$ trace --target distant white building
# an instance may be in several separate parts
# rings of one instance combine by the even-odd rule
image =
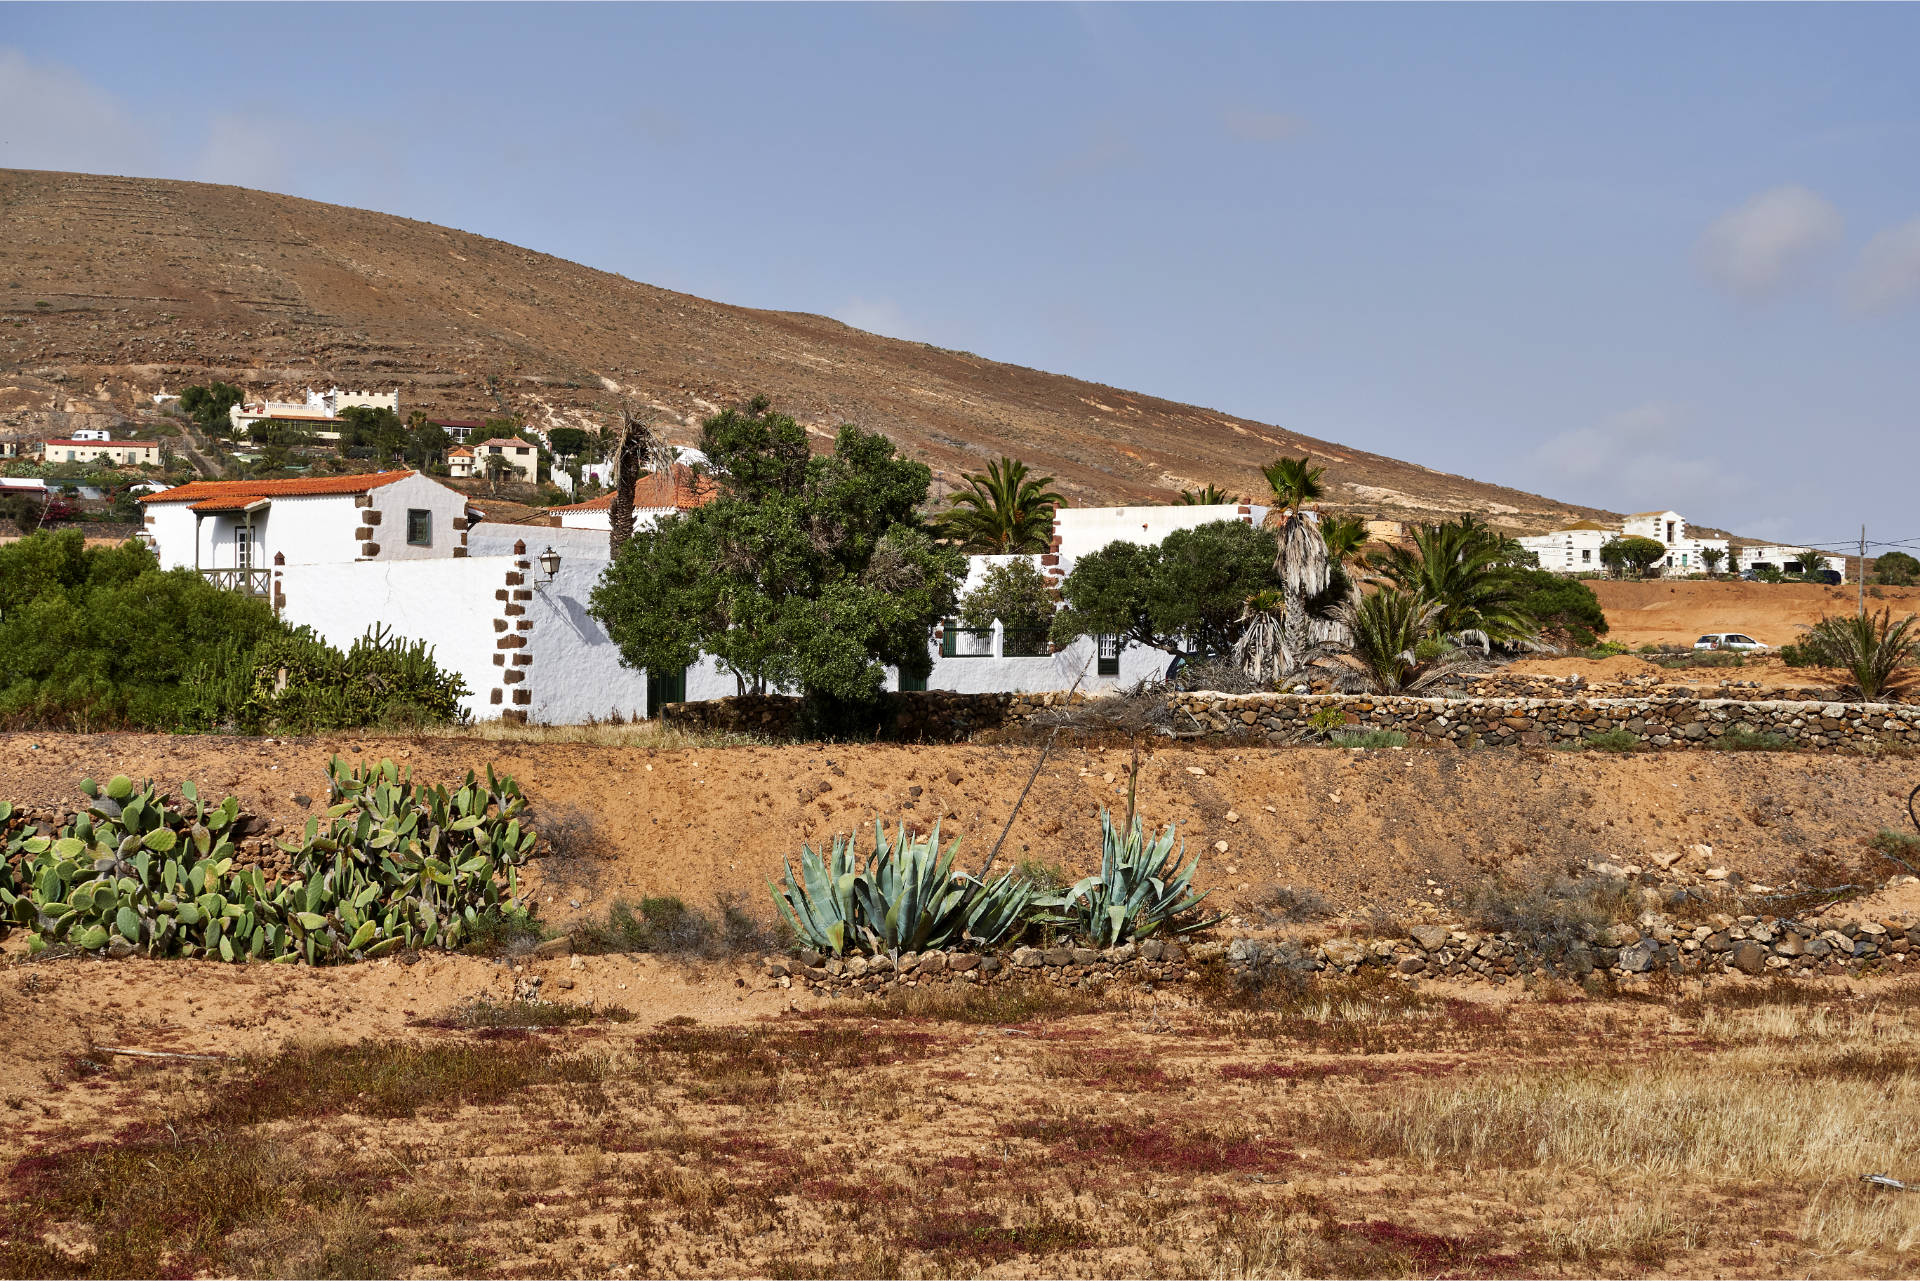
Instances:
[[[1702,555],[1710,549],[1718,550],[1720,570],[1731,571],[1728,540],[1691,538],[1685,518],[1675,511],[1657,511],[1631,514],[1617,528],[1595,521],[1576,522],[1543,535],[1527,536],[1517,540],[1523,548],[1534,553],[1541,568],[1561,574],[1604,573],[1600,552],[1607,543],[1622,537],[1644,537],[1662,545],[1667,553],[1653,566],[1664,576],[1683,576],[1708,572],[1707,556]]]
[[[1806,573],[1810,568],[1831,571],[1841,575],[1841,581],[1845,581],[1846,562],[1844,556],[1829,556],[1815,550],[1781,545],[1757,545],[1741,548],[1738,553],[1738,571],[1742,573],[1763,568],[1771,568],[1786,574]]]
[[[82,431],[70,438],[48,439],[43,446],[43,460],[46,464],[103,461],[120,464],[158,466],[161,462],[161,444],[157,441],[112,441],[105,431]]]
[[[538,470],[538,447],[525,440],[517,438],[492,438],[464,446],[472,456],[465,465],[470,469],[465,473],[470,476],[485,477],[488,457],[499,457],[505,460],[519,479],[529,483],[536,483]],[[449,464],[452,471],[453,456],[450,452]]]
[[[336,387],[320,392],[308,390],[302,402],[266,400],[238,403],[228,411],[235,436],[244,436],[253,424],[266,419],[311,424],[326,424],[337,420],[341,410],[354,407],[383,408],[399,413],[398,392],[346,391]],[[338,439],[338,432],[318,429],[315,434],[322,439]]]

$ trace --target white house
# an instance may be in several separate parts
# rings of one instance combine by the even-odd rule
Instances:
[[[1600,548],[1619,535],[1619,531],[1599,522],[1581,521],[1543,535],[1521,537],[1517,540],[1523,548],[1534,553],[1541,568],[1562,574],[1598,573],[1602,571]]]
[[[1078,559],[1118,541],[1148,546],[1157,545],[1175,531],[1228,520],[1255,525],[1262,525],[1269,510],[1266,506],[1246,504],[1060,508],[1055,513],[1053,537],[1050,550],[1039,559],[1045,573],[1059,580],[1070,574]]]
[[[472,478],[476,473],[476,457],[473,449],[456,445],[448,450],[446,457],[449,475],[454,478]]]
[[[226,586],[264,596],[270,566],[465,557],[469,521],[465,495],[415,472],[403,470],[358,475],[280,480],[194,482],[143,497],[145,532],[164,568],[192,567]]]
[[[649,473],[636,483],[634,494],[635,529],[650,528],[658,520],[668,515],[704,506],[718,494],[714,482],[677,463],[664,471]],[[548,514],[561,528],[610,531],[612,498],[610,493],[587,501],[548,509]]]
[[[523,439],[497,437],[463,446],[472,454],[467,475],[485,477],[488,457],[499,457],[504,459],[518,478],[528,483],[537,481],[538,463],[538,451],[536,446]],[[452,470],[453,454],[449,453],[449,465]]]
[[[229,411],[233,434],[241,438],[254,423],[270,419],[318,425],[331,423],[338,419],[340,410],[355,407],[384,408],[399,412],[398,389],[389,392],[344,391],[336,387],[323,392],[308,390],[303,401],[276,401],[268,399],[236,404]],[[338,439],[338,432],[321,429],[315,433],[322,439]]]
[[[75,433],[74,437],[46,440],[43,446],[43,462],[48,463],[83,463],[97,460],[120,464],[158,466],[161,462],[161,447],[159,441],[111,440],[106,432],[94,430]]]
[[[1741,573],[1765,567],[1774,569],[1787,574],[1805,573],[1811,563],[1817,563],[1817,568],[1839,573],[1845,582],[1846,559],[1842,556],[1829,556],[1815,550],[1781,545],[1755,545],[1738,549],[1738,568]]]
[[[1730,568],[1728,540],[1691,538],[1685,518],[1675,511],[1638,512],[1625,518],[1619,528],[1593,521],[1576,522],[1543,535],[1521,537],[1517,540],[1523,548],[1534,553],[1541,568],[1562,574],[1603,573],[1600,549],[1618,537],[1640,537],[1659,542],[1667,552],[1654,566],[1665,576],[1680,576],[1708,572],[1705,550],[1717,549],[1721,568]]]
[[[476,432],[484,429],[484,421],[477,419],[428,419],[429,424],[440,428],[445,431],[451,440],[458,444],[465,444]]]

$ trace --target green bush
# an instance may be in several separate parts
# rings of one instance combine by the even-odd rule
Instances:
[[[1537,620],[1542,634],[1577,647],[1590,647],[1610,629],[1596,595],[1584,582],[1545,570],[1521,568],[1511,571],[1521,587],[1520,609]]]
[[[1408,735],[1398,731],[1370,729],[1337,731],[1329,735],[1327,742],[1334,746],[1344,748],[1362,748],[1373,749],[1403,747],[1408,743]]]
[[[520,900],[516,870],[534,851],[536,835],[519,822],[525,803],[512,778],[468,775],[459,788],[417,785],[389,761],[356,769],[334,757],[326,825],[310,817],[301,840],[281,846],[294,856],[294,876],[269,882],[258,867],[236,866],[233,830],[240,812],[236,797],[209,808],[188,782],[177,799],[119,775],[102,787],[85,780],[88,808],[50,836],[18,827],[6,837],[7,876],[0,880],[0,906],[8,920],[29,928],[29,953],[57,946],[96,951],[117,946],[154,956],[334,963],[375,958],[406,948],[456,948],[484,933],[531,920],[531,910]]]
[[[1609,730],[1592,732],[1585,736],[1584,746],[1591,749],[1615,752],[1625,752],[1632,751],[1642,746],[1641,738],[1625,729],[1616,728]]]
[[[216,588],[190,569],[162,571],[150,551],[134,541],[111,548],[86,548],[78,530],[35,535],[0,548],[0,724],[88,731],[117,728],[307,732],[378,724],[412,726],[460,719],[459,699],[468,692],[461,676],[438,669],[428,645],[398,641],[383,629],[371,630],[344,655],[306,630],[286,628],[263,600]]]
[[[1782,751],[1794,749],[1794,743],[1782,735],[1766,732],[1758,732],[1736,728],[1710,741],[1708,746],[1714,750],[1731,751]]]

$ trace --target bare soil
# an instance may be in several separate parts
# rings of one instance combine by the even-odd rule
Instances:
[[[1775,648],[1800,640],[1804,627],[1827,615],[1851,615],[1857,609],[1858,587],[1851,583],[1835,587],[1801,583],[1768,584],[1739,581],[1644,582],[1599,580],[1590,582],[1609,622],[1608,640],[1630,645],[1692,645],[1701,635],[1714,632],[1742,632]],[[1869,611],[1890,608],[1896,618],[1920,610],[1920,588],[1867,587]]]
[[[1313,887],[1344,908],[1428,899],[1496,871],[1525,876],[1601,862],[1644,863],[1650,853],[1699,842],[1714,846],[1717,861],[1751,879],[1780,884],[1802,859],[1828,849],[1845,854],[1882,827],[1905,827],[1904,799],[1918,772],[1910,759],[1780,753],[1605,754],[1520,750],[1205,749],[1177,746],[1141,756],[1138,810],[1151,825],[1177,823],[1186,846],[1204,855],[1197,881],[1230,906],[1256,903],[1278,884]],[[764,910],[768,883],[801,846],[903,820],[963,836],[962,863],[983,863],[1037,759],[1038,748],[1011,746],[778,745],[676,750],[427,738],[330,737],[291,739],[13,733],[0,736],[0,791],[18,803],[76,805],[79,779],[123,774],[173,787],[190,778],[206,796],[237,795],[248,810],[293,828],[324,808],[329,758],[391,757],[424,780],[455,779],[489,764],[517,778],[542,823],[566,818],[585,825],[582,854],[537,863],[532,877],[545,918],[561,927],[618,899],[670,893],[697,905],[729,892]],[[1125,809],[1128,749],[1056,746],[1006,838],[1001,866],[1029,860],[1085,874],[1097,860],[1099,808]]]

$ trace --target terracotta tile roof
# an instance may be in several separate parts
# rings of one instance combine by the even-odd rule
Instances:
[[[464,446],[456,446],[448,450],[448,457],[459,456],[463,456],[470,457],[474,456],[474,449]]]
[[[67,439],[47,439],[44,444],[49,447],[60,446],[95,447],[108,448],[133,447],[149,449],[156,449],[160,446],[158,441],[118,440],[108,440],[104,441]]]
[[[509,447],[516,447],[524,449],[532,449],[537,448],[530,441],[512,438],[496,438],[474,443],[470,447],[476,449],[486,448],[490,446]]]
[[[417,474],[410,469],[353,475],[273,480],[197,481],[142,497],[141,503],[166,503],[220,499],[224,500],[359,494],[405,479]]]
[[[264,496],[245,494],[209,498],[193,503],[189,509],[195,512],[205,514],[228,512],[243,512],[254,505],[269,502]]]
[[[635,486],[634,506],[637,511],[667,508],[685,511],[705,506],[717,497],[717,488],[709,478],[697,475],[684,465],[674,464],[666,474],[657,472],[642,476]],[[585,502],[549,508],[552,513],[610,510],[613,496],[609,493]]]

